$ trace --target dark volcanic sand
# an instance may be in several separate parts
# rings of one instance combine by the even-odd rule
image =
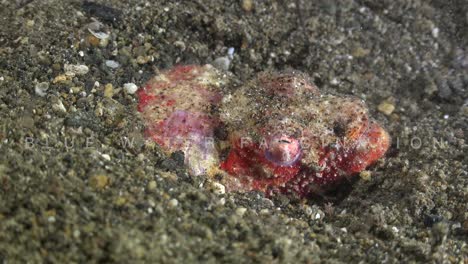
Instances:
[[[60,263],[94,261],[133,262],[278,262],[282,263],[405,262],[468,263],[468,191],[467,168],[468,4],[467,0],[399,1],[348,0],[344,1],[253,1],[251,11],[247,1],[130,1],[98,1],[101,5],[76,1],[0,0],[0,262],[6,263],[46,261]],[[372,115],[387,128],[394,143],[386,158],[361,175],[361,179],[334,194],[303,200],[283,196],[268,199],[259,193],[216,193],[204,177],[189,178],[178,153],[167,158],[155,145],[143,141],[143,124],[136,110],[136,95],[124,92],[123,85],[131,82],[141,86],[158,71],[179,63],[207,63],[226,54],[228,46],[236,49],[230,70],[240,82],[265,69],[295,69],[310,74],[321,91],[356,95],[366,100]],[[94,18],[103,24],[99,30],[111,32],[107,40],[95,39],[88,30]],[[87,65],[89,72],[72,77],[65,77],[65,64]],[[122,138],[134,139],[134,146],[122,146]],[[107,59],[119,62],[117,69],[106,66]]]

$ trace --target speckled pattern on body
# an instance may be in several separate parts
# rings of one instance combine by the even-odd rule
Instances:
[[[233,263],[245,262],[266,263],[468,263],[468,193],[467,166],[468,5],[465,0],[394,1],[346,0],[250,1],[122,1],[112,0],[78,1],[0,0],[0,263],[80,263],[84,262]],[[234,87],[238,87],[261,72],[297,70],[306,73],[322,94],[343,94],[364,100],[372,117],[386,128],[393,139],[387,157],[360,174],[360,180],[336,193],[324,193],[312,200],[280,195],[269,198],[258,192],[226,192],[220,185],[206,177],[189,177],[180,151],[165,155],[157,144],[144,139],[144,122],[137,110],[137,95],[133,89],[142,86],[160,72],[177,64],[207,64],[227,55],[230,47],[235,49],[229,68]]]

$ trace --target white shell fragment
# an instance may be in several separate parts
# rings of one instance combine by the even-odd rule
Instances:
[[[138,90],[138,86],[136,84],[132,83],[125,83],[123,87],[125,91],[129,94],[133,94]]]
[[[35,93],[40,96],[42,97],[46,96],[48,88],[49,88],[49,83],[47,82],[40,82],[42,83],[37,83],[35,86]]]

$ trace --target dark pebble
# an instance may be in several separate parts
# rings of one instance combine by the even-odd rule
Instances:
[[[88,128],[94,131],[99,131],[103,129],[102,125],[100,124],[99,120],[96,120],[93,113],[87,112],[79,112],[71,114],[65,118],[64,122],[65,126],[78,128],[79,127]]]
[[[424,218],[424,225],[427,227],[431,227],[435,224],[442,221],[443,219],[443,217],[438,215],[432,214],[427,214]]]
[[[87,13],[89,15],[95,17],[104,22],[114,23],[119,21],[121,17],[122,13],[120,10],[101,4],[89,1],[84,1],[82,5],[82,7],[83,11]]]

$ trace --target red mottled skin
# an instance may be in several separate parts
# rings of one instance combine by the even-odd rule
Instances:
[[[159,144],[173,151],[178,150],[178,144],[174,145],[174,138],[185,138],[194,133],[203,136],[212,136],[213,128],[219,125],[219,120],[217,117],[205,112],[208,108],[219,103],[221,96],[216,90],[211,90],[193,80],[201,73],[205,71],[202,67],[194,65],[177,66],[164,73],[165,80],[152,80],[142,89],[138,91],[139,102],[138,111],[151,116],[156,107],[160,113],[151,117],[147,117],[148,121],[146,134]],[[202,100],[196,105],[187,105],[183,108],[179,107],[184,103],[189,102],[194,98],[186,98],[181,94],[180,87],[182,91],[190,89],[193,95],[198,95]]]
[[[299,159],[295,163],[287,165],[279,165],[272,162],[266,158],[264,152],[258,144],[249,144],[242,147],[238,144],[234,145],[227,158],[221,165],[221,168],[230,174],[249,178],[244,184],[250,184],[252,189],[265,191],[269,188],[275,189],[277,186],[281,192],[285,193],[293,191],[301,196],[305,196],[310,192],[319,188],[325,188],[335,185],[345,178],[356,174],[364,170],[370,165],[383,156],[389,147],[389,137],[385,130],[377,124],[373,123],[358,140],[359,144],[342,145],[340,149],[325,147],[320,149],[319,165],[320,169],[311,168],[301,163]],[[365,146],[361,149],[363,143]]]
[[[177,66],[152,79],[138,94],[139,98],[138,110],[142,113],[147,125],[147,135],[168,151],[184,150],[187,164],[194,174],[218,172],[217,167],[228,174],[227,188],[233,190],[258,190],[270,193],[277,191],[285,193],[295,193],[301,196],[333,186],[350,176],[359,173],[384,155],[390,144],[389,135],[380,125],[369,119],[364,103],[356,98],[320,94],[319,90],[311,83],[306,75],[294,72],[281,74],[275,73],[260,73],[257,78],[234,91],[230,89],[221,89],[216,81],[226,79],[212,67],[190,65],[192,66]],[[216,139],[216,148],[205,148],[202,138],[214,136],[214,131],[222,126],[227,131],[227,139]],[[227,146],[228,155],[222,162],[219,157],[221,141]]]
[[[300,168],[297,164],[282,166],[271,161],[265,156],[264,151],[258,144],[252,142],[242,145],[240,140],[233,144],[232,148],[226,160],[221,164],[221,168],[231,175],[244,177],[244,184],[251,184],[252,189],[264,191],[267,187],[274,186],[279,186],[283,185],[294,177],[300,172]]]

